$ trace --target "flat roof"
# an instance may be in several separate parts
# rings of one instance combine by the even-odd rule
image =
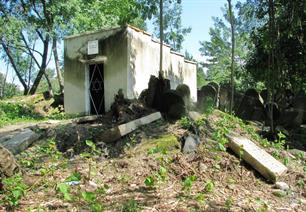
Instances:
[[[72,39],[84,36],[86,36],[101,33],[106,32],[113,31],[114,34],[121,30],[128,28],[135,30],[137,32],[143,33],[145,35],[150,36],[152,41],[157,43],[161,43],[159,39],[155,39],[152,35],[144,30],[138,28],[134,26],[127,24],[128,25],[120,26],[116,26],[102,29],[94,31],[90,31],[77,34],[64,37],[64,40]],[[191,61],[186,59],[184,55],[178,52],[171,50],[170,53],[183,57],[184,57],[184,62],[193,64],[197,64],[197,62]],[[172,47],[168,44],[163,42],[163,46],[170,48]]]
[[[113,27],[105,28],[98,30],[94,31],[90,31],[77,34],[64,37],[64,40],[69,39],[71,39],[84,36],[95,34],[103,32],[114,31],[116,31],[120,29],[123,29],[127,26],[121,27],[123,26],[117,26]]]

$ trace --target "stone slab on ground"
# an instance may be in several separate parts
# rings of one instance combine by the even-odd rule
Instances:
[[[150,123],[159,119],[161,119],[162,116],[161,116],[160,112],[156,112],[149,115],[143,117],[118,126],[105,131],[95,139],[99,142],[101,142],[108,143],[113,142],[130,133],[139,127]]]
[[[33,142],[37,141],[40,137],[41,136],[30,129],[26,128],[13,136],[13,137],[0,143],[1,145],[10,151],[14,155],[19,153],[28,148]]]
[[[194,121],[196,121],[200,119],[201,119],[202,114],[198,112],[194,111],[189,111],[188,114],[190,118]]]
[[[274,182],[283,174],[287,171],[287,167],[273,157],[264,150],[247,138],[236,135],[227,135],[229,142],[228,146],[237,154],[239,155],[242,149],[243,151],[242,158],[254,168],[263,176],[268,180]]]
[[[101,115],[92,115],[90,116],[86,116],[73,119],[72,121],[79,124],[88,123],[94,122],[98,120],[100,117],[101,119]]]

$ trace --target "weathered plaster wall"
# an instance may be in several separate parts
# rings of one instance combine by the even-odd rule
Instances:
[[[107,31],[102,31],[94,33],[88,33],[84,35],[68,37],[65,39],[64,50],[65,90],[64,100],[65,104],[65,111],[68,113],[89,113],[89,108],[88,83],[85,82],[90,80],[86,78],[86,70],[88,73],[88,65],[82,64],[79,60],[80,58],[85,59],[90,59],[97,55],[87,57],[87,43],[91,40],[99,40],[99,55],[103,55],[107,57],[107,61],[104,64],[104,84],[105,106],[106,111],[109,111],[114,96],[117,92],[119,88],[122,88],[125,96],[127,92],[127,73],[126,75],[127,67],[127,37],[125,32],[120,29],[114,29]]]
[[[129,65],[127,74],[128,98],[137,98],[141,92],[143,90],[147,88],[150,76],[151,75],[158,76],[159,66],[160,44],[152,40],[151,36],[135,30],[128,27],[128,57]],[[179,54],[170,51],[170,46],[164,46],[163,51],[163,64],[164,76],[170,80],[171,88],[174,89],[176,88],[178,84],[185,83],[190,87],[191,93],[191,97],[194,102],[197,100],[197,91],[196,68],[196,64],[192,63],[185,62],[183,56]]]

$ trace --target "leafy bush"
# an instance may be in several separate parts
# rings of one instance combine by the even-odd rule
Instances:
[[[2,182],[4,186],[4,190],[2,192],[4,197],[1,201],[0,199],[0,203],[9,207],[14,207],[18,206],[20,200],[25,194],[26,189],[26,185],[24,184],[22,176],[19,174],[18,174],[11,177],[4,179]]]
[[[0,127],[10,123],[14,123],[19,121],[36,120],[40,120],[44,118],[38,114],[34,112],[34,108],[26,104],[0,102]]]

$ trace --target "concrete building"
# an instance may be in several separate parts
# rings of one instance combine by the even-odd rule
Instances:
[[[121,88],[125,96],[130,99],[137,98],[143,90],[147,88],[150,75],[158,76],[159,68],[159,56],[160,46],[159,42],[154,40],[151,35],[146,32],[131,26],[126,26],[100,30],[96,32],[90,32],[71,36],[64,38],[64,65],[65,85],[64,106],[67,113],[99,114],[109,110],[115,95]],[[192,101],[196,101],[197,95],[196,63],[185,60],[183,55],[172,51],[168,45],[164,45],[163,52],[163,62],[164,76],[170,80],[171,88],[175,89],[177,85],[182,83],[187,84],[190,88]]]

